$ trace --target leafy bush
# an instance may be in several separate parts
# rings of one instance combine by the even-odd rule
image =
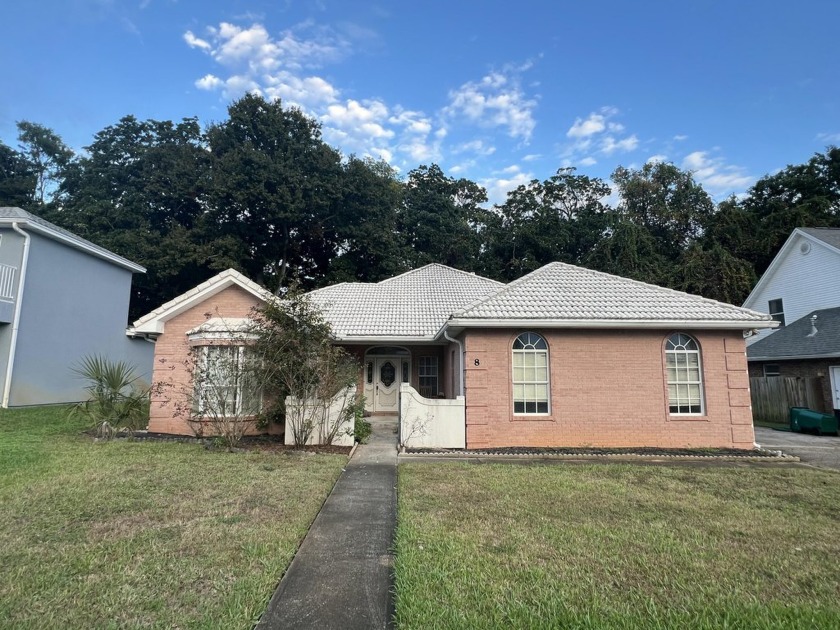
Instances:
[[[365,403],[365,397],[362,395],[357,397],[353,404],[347,408],[345,412],[348,419],[352,418],[354,422],[353,434],[356,442],[365,443],[371,434],[372,430],[371,423],[364,419]]]
[[[86,418],[99,437],[111,438],[116,433],[123,430],[131,432],[146,425],[149,417],[149,387],[142,383],[133,366],[124,361],[114,362],[100,355],[91,355],[83,358],[78,366],[73,368],[73,372],[88,382],[85,388],[89,395],[88,400],[73,407],[72,413]]]

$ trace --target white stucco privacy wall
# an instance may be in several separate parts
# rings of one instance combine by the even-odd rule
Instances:
[[[325,437],[330,433],[330,429],[337,426],[335,436],[332,441],[332,445],[339,446],[352,446],[355,439],[353,433],[353,418],[347,418],[345,413],[355,399],[356,393],[356,385],[343,390],[329,401],[315,400],[301,401],[290,396],[286,398],[286,421],[284,439],[286,446],[295,444],[293,428],[290,424],[290,418],[297,417],[312,421],[314,425],[311,437],[307,440],[307,444],[325,444]]]
[[[429,399],[423,397],[410,385],[403,383],[400,390],[400,443],[408,448],[457,448],[462,449],[466,447],[466,425],[465,400],[463,396],[452,399]]]

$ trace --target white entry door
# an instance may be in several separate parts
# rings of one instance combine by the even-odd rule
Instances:
[[[374,364],[374,411],[398,413],[399,401],[399,390],[401,377],[402,363],[401,358],[391,357],[376,357]]]
[[[830,372],[830,380],[832,389],[833,407],[835,409],[840,409],[840,366],[833,366],[829,368]]]

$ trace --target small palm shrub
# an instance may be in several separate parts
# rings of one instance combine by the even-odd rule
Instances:
[[[83,358],[72,371],[87,382],[85,389],[89,396],[88,400],[75,405],[72,412],[87,419],[99,437],[109,438],[119,431],[131,432],[147,425],[149,410],[149,387],[142,383],[133,366],[123,360],[115,362],[99,355],[90,355]]]

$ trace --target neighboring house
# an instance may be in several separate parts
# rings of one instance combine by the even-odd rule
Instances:
[[[753,448],[754,439],[743,332],[777,325],[769,315],[691,295],[562,263],[551,263],[507,285],[435,263],[375,284],[342,283],[309,294],[331,324],[337,342],[356,355],[361,365],[358,390],[364,392],[368,412],[401,416],[401,442],[409,446],[485,448],[515,446],[628,446]],[[271,296],[231,269],[135,322],[135,331],[157,338],[155,378],[172,379],[171,365],[182,364],[197,328],[208,319],[245,318],[252,307]],[[155,400],[149,430],[189,434],[189,427],[161,400]],[[177,377],[189,384],[188,373]]]
[[[748,347],[749,370],[752,377],[807,377],[820,379],[819,387],[821,391],[822,408],[816,410],[827,412],[833,411],[840,419],[840,306],[835,308],[816,310],[787,325],[772,335],[762,339]]]
[[[127,361],[136,367],[139,375],[150,381],[153,346],[144,340],[131,339],[125,336],[133,273],[144,273],[144,268],[21,209],[5,207],[0,209],[0,386],[3,407],[74,402],[85,400],[84,383],[72,370],[84,356],[98,354],[114,361]]]
[[[747,352],[751,377],[772,376],[818,378],[823,404],[822,412],[840,408],[840,339],[834,332],[840,307],[840,228],[797,228],[786,241],[745,302],[744,307],[769,314],[781,324],[776,330],[764,330],[747,339]]]
[[[747,308],[769,314],[781,324],[778,330],[813,311],[840,306],[840,228],[797,228],[791,234],[743,304]],[[747,339],[748,346],[776,332],[771,329],[765,329]]]

